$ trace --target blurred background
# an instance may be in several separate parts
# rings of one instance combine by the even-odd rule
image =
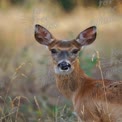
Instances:
[[[114,80],[122,80],[122,48],[121,50],[122,44],[122,0],[48,0],[0,0],[0,121],[3,122],[74,122],[77,120],[72,108],[71,103],[60,94],[57,89],[55,85],[54,72],[53,74],[51,58],[48,51],[45,46],[42,46],[34,40],[34,25],[37,24],[43,25],[45,27],[56,37],[60,39],[72,39],[76,37],[80,32],[89,27],[94,25],[97,26],[97,38],[95,42],[91,45],[83,48],[79,55],[80,59],[80,64],[83,70],[90,76],[97,79],[101,78],[100,72],[97,64],[99,60],[97,56],[96,51],[98,51],[100,55],[100,59],[101,63],[102,71],[104,78]]]

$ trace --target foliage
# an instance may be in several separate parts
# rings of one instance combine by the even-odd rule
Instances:
[[[92,76],[91,71],[92,73],[93,68],[96,66],[97,62],[97,58],[95,57],[93,61],[91,56],[86,56],[82,58],[83,52],[82,50],[79,55],[80,57],[80,65],[81,67],[85,72],[88,76]]]
[[[69,106],[66,105],[62,106],[50,105],[44,101],[41,97],[34,97],[33,99],[29,99],[25,97],[19,96],[18,96],[14,98],[10,98],[12,97],[8,96],[5,98],[1,97],[0,102],[0,121],[5,122],[43,122],[52,122],[56,121],[69,122],[74,122],[76,121],[76,117],[74,113],[70,112],[72,111]]]
[[[76,5],[76,1],[74,0],[58,0],[59,5],[64,9],[64,11],[68,12],[72,10],[73,10],[73,9]]]

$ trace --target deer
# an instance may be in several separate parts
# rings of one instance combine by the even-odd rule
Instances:
[[[97,34],[97,28],[96,26],[92,26],[79,33],[77,37],[75,39],[69,40],[63,40],[55,38],[46,28],[38,24],[35,25],[35,29],[34,36],[36,41],[43,45],[47,46],[51,54],[52,58],[53,65],[55,78],[56,82],[56,85],[61,94],[67,98],[72,101],[74,111],[76,112],[77,116],[79,122],[122,122],[122,81],[115,81],[104,79],[100,79],[100,80],[92,78],[85,74],[83,70],[81,69],[79,59],[79,53],[81,50],[83,46],[85,46],[89,45],[95,41]]]

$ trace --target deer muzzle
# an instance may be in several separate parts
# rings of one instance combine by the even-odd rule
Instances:
[[[70,69],[71,68],[71,64],[70,63],[66,61],[63,61],[59,63],[58,66],[61,70],[65,71]]]

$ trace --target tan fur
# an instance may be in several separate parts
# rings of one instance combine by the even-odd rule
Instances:
[[[78,57],[78,52],[82,47],[90,44],[93,43],[96,37],[96,28],[97,27],[93,26],[83,31],[78,35],[76,39],[70,41],[60,40],[55,39],[49,31],[43,27],[37,24],[36,26],[35,24],[35,37],[37,41],[41,44],[48,46],[48,47],[52,54],[52,57],[55,69],[56,83],[59,90],[65,97],[69,98],[73,102],[74,110],[77,113],[79,120],[80,118],[80,122],[122,122],[122,81],[101,80],[97,80],[90,78],[84,73],[80,67],[79,61],[77,57]],[[69,73],[62,74],[58,72],[56,68],[60,68],[58,67],[59,61],[65,60],[63,59],[68,60],[68,64],[70,61],[70,67],[71,72]],[[77,48],[77,52],[72,51],[75,49],[76,50]]]
[[[100,80],[96,80],[92,79],[85,75],[83,71],[81,70],[79,65],[79,61],[77,60],[74,64],[75,68],[73,72],[71,74],[62,76],[63,75],[56,75],[56,83],[59,90],[63,95],[72,100],[75,111],[77,112],[80,118],[86,122],[122,122],[122,82],[116,82],[108,80],[103,80],[105,81]],[[105,88],[103,86],[103,81],[105,85]],[[106,100],[107,97],[107,102]]]

